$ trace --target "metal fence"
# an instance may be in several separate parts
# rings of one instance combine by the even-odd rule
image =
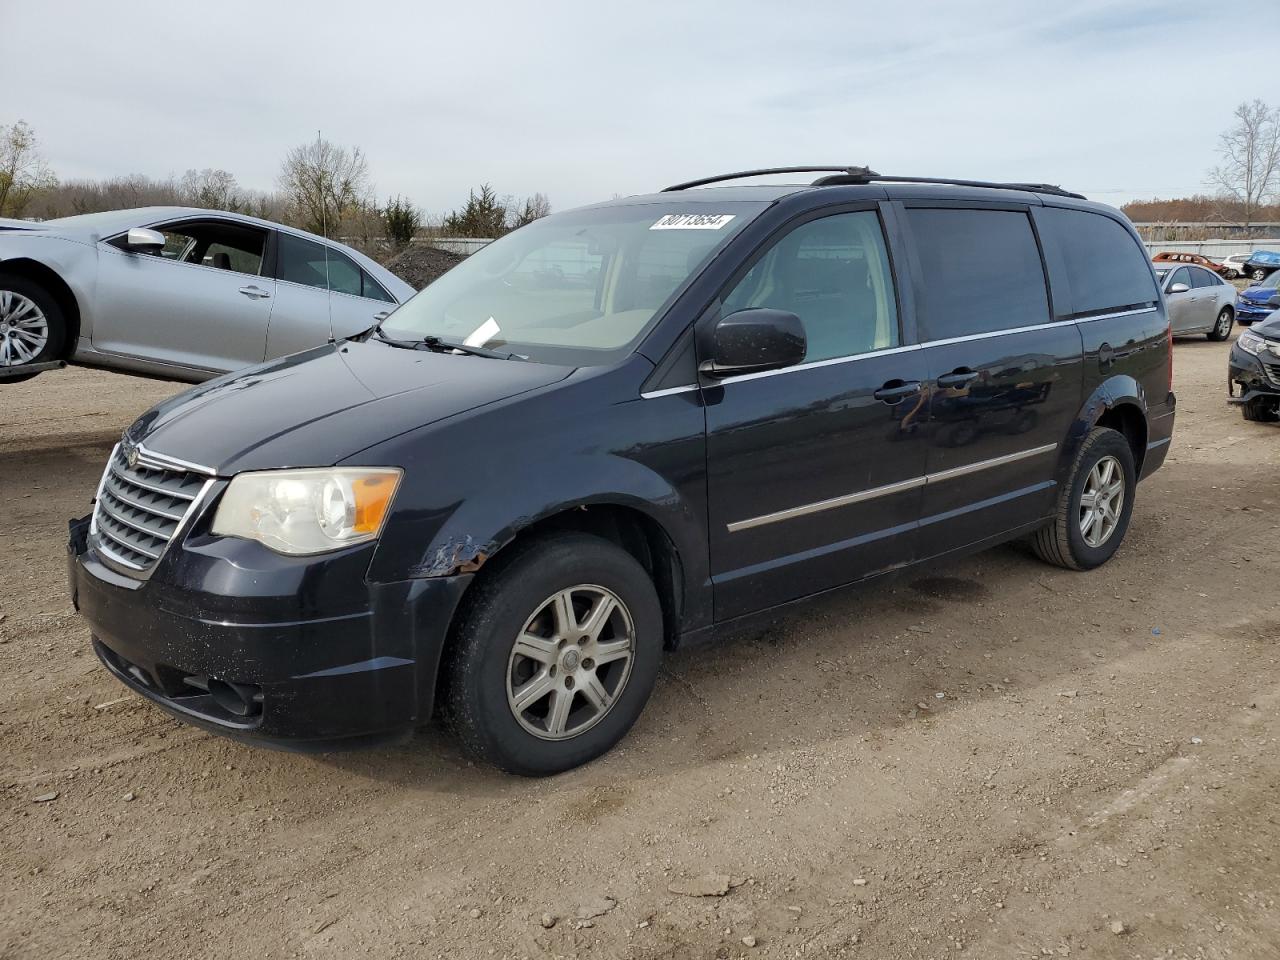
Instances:
[[[1195,253],[1217,259],[1236,254],[1248,254],[1258,250],[1280,250],[1280,238],[1273,239],[1231,240],[1220,239],[1197,241],[1142,241],[1150,253],[1171,252]]]
[[[493,241],[491,238],[430,238],[414,237],[412,243],[422,243],[462,256],[469,256]]]

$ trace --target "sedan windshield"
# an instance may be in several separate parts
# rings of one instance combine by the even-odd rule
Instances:
[[[685,201],[681,203],[613,205],[555,215],[536,221],[484,247],[396,310],[385,323],[388,337],[420,339],[426,337],[518,354],[531,360],[577,366],[610,363],[629,353],[681,287],[768,204],[742,201],[715,203]]]

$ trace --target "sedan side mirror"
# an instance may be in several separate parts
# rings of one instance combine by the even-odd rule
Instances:
[[[1188,292],[1190,288],[1186,283],[1175,283],[1167,290],[1168,294],[1176,294]]]
[[[734,312],[719,319],[711,333],[710,358],[701,363],[699,369],[706,376],[718,379],[736,375],[772,370],[800,364],[806,356],[807,346],[803,324],[796,314],[775,309],[753,308]]]
[[[144,228],[131,228],[127,234],[125,244],[126,248],[132,251],[150,253],[156,253],[164,248],[166,241],[165,237],[161,232]]]

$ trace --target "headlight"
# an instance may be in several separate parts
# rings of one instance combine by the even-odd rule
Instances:
[[[211,529],[215,535],[234,536],[257,540],[279,553],[298,555],[322,553],[378,538],[403,471],[396,468],[328,468],[244,473],[234,477],[220,501]]]
[[[1260,336],[1250,331],[1243,331],[1237,339],[1237,344],[1241,349],[1250,354],[1255,356],[1267,347],[1267,342]]]

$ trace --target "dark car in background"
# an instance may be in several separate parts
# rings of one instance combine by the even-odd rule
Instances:
[[[793,602],[923,566],[935,574],[963,569],[965,554],[1024,537],[1044,561],[1079,571],[1103,565],[1123,543],[1140,481],[1163,464],[1174,428],[1170,321],[1151,264],[1134,229],[1120,212],[1051,186],[884,177],[863,168],[800,167],[715,177],[543,218],[486,246],[402,306],[378,329],[208,382],[141,415],[109,457],[92,515],[71,523],[69,588],[105,667],[125,685],[181,718],[224,734],[280,745],[320,748],[398,736],[440,711],[473,754],[517,774],[552,774],[602,755],[626,734],[649,699],[664,652],[722,638],[767,621]],[[761,173],[823,173],[797,186],[700,187]]]
[[[1229,402],[1240,407],[1245,420],[1271,422],[1280,420],[1280,313],[1271,318],[1257,323],[1250,329],[1241,333],[1230,350],[1228,371]]]
[[[1245,276],[1255,281],[1263,281],[1280,269],[1280,252],[1263,250],[1252,252],[1244,265],[1245,269]]]

